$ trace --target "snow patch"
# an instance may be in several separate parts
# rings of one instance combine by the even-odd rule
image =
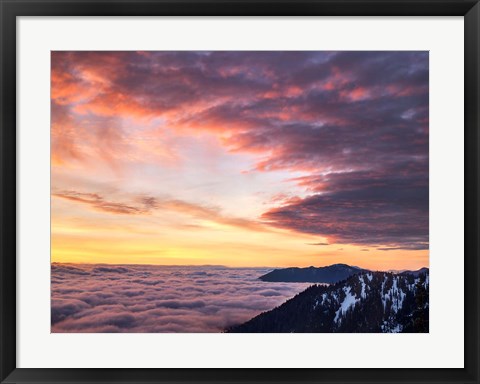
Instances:
[[[364,278],[365,277],[361,276],[360,275],[359,280],[362,285],[361,295],[360,293],[361,298],[365,299],[366,297],[366,289],[365,291],[366,285],[364,279]]]
[[[355,306],[355,304],[361,299],[357,299],[356,296],[351,293],[351,288],[349,285],[348,287],[344,287],[343,289],[345,293],[345,297],[339,308],[336,312],[336,316],[335,316],[334,321],[336,324],[339,320],[340,316],[344,314],[349,308]]]
[[[381,329],[382,333],[400,333],[403,331],[403,327],[401,324],[397,324],[393,325],[392,323],[388,321],[384,321],[382,325],[381,324]]]
[[[327,295],[326,293],[323,293],[319,299],[316,299],[315,304],[314,302],[313,309],[315,310],[319,305],[323,305],[326,299]]]
[[[388,291],[384,292],[385,282],[386,284],[386,277],[382,283],[382,301],[385,312],[386,308],[387,302],[391,302],[391,306],[390,308],[392,312],[396,313],[402,308],[404,300],[407,294],[398,286],[399,277],[395,275],[392,279],[392,287]]]
[[[381,288],[382,302],[384,310],[385,312],[386,307],[386,303],[388,299],[388,294],[384,293],[384,291],[386,280],[386,276],[384,276],[384,278],[382,282]]]

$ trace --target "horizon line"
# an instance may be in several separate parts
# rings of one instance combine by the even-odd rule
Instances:
[[[59,264],[88,265],[105,265],[128,266],[145,266],[168,267],[217,267],[233,269],[242,269],[246,268],[253,269],[277,269],[300,268],[323,268],[341,264],[351,267],[365,270],[373,272],[392,272],[417,271],[424,268],[429,269],[429,266],[423,266],[417,269],[412,270],[410,269],[401,269],[375,270],[339,262],[328,265],[320,266],[313,266],[313,265],[304,267],[292,266],[283,267],[263,266],[247,266],[239,267],[216,264],[159,264],[137,263],[108,263],[104,262],[100,263],[78,262],[66,262],[50,261],[51,265],[55,264]]]

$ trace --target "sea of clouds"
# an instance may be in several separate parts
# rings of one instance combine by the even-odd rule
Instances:
[[[52,332],[78,332],[82,333],[121,332],[221,332],[230,326],[244,322],[264,311],[269,310],[281,304],[310,285],[303,283],[281,283],[263,282],[257,278],[271,270],[264,268],[230,268],[218,266],[175,266],[63,264],[53,263],[51,270],[51,316]]]

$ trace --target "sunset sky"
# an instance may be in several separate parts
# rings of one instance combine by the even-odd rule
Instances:
[[[428,265],[428,115],[428,52],[52,52],[51,93],[51,199],[52,262],[251,266],[320,266],[341,262],[371,269],[416,269]]]

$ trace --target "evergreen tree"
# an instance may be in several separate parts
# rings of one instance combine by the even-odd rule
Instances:
[[[414,312],[414,317],[413,324],[414,332],[421,333],[428,332],[429,328],[428,319],[428,293],[425,287],[425,283],[426,275],[421,275],[415,285],[415,299],[416,309]]]

